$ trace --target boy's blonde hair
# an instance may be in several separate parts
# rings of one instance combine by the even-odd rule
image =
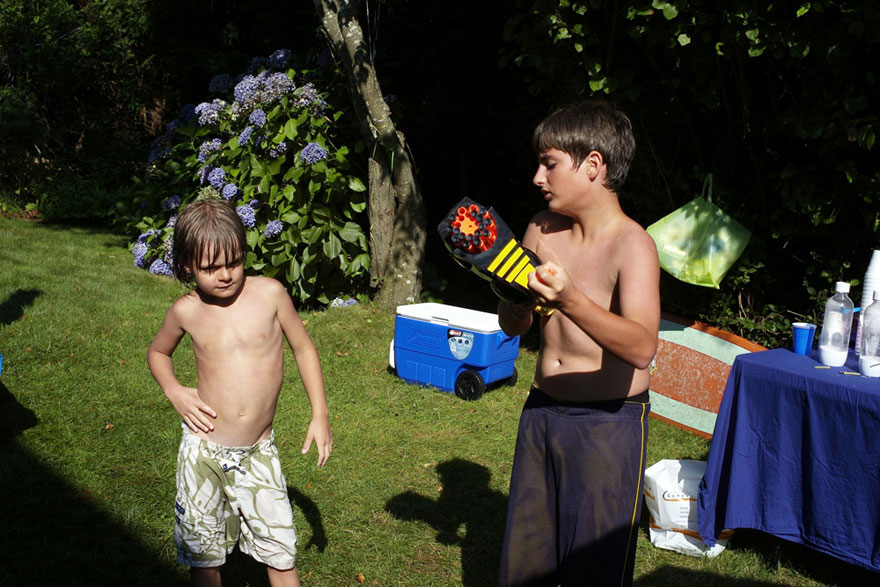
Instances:
[[[211,266],[222,252],[228,264],[237,259],[244,262],[247,250],[245,227],[232,204],[226,200],[216,199],[208,199],[194,202],[185,206],[179,214],[174,228],[173,257],[172,269],[176,278],[183,283],[192,283],[194,279],[192,269],[198,266],[204,259]]]
[[[550,149],[558,149],[568,154],[573,160],[574,168],[578,168],[593,150],[601,154],[607,167],[605,186],[609,190],[617,192],[625,181],[635,150],[635,141],[630,120],[623,112],[615,109],[603,100],[589,100],[569,105],[555,111],[542,121],[535,129],[532,141],[533,148],[538,155]]]

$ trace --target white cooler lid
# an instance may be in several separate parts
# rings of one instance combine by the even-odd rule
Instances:
[[[483,333],[492,333],[500,330],[497,314],[443,304],[435,303],[422,303],[398,306],[396,312],[400,316],[459,329],[475,331]]]

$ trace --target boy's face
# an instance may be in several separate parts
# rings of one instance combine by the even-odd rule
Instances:
[[[244,282],[243,259],[237,258],[227,260],[225,252],[221,251],[214,257],[211,250],[207,250],[197,266],[191,269],[198,288],[205,295],[219,299],[226,299],[233,298],[240,290]]]
[[[569,215],[574,214],[575,206],[581,202],[583,193],[589,186],[589,168],[591,164],[589,160],[585,160],[577,169],[573,168],[573,160],[566,152],[556,149],[550,149],[541,153],[539,157],[539,166],[532,182],[540,188],[550,210],[559,213]]]

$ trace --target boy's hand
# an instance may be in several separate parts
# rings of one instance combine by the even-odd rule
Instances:
[[[166,394],[169,400],[174,408],[182,418],[191,431],[196,432],[202,431],[207,432],[213,431],[214,427],[211,420],[217,417],[217,413],[198,396],[198,390],[195,388],[180,386],[176,392]]]
[[[539,304],[543,306],[558,307],[563,303],[565,298],[572,289],[570,278],[562,267],[549,261],[537,267],[535,272],[528,274],[528,287],[534,293]]]
[[[302,454],[306,454],[309,450],[313,441],[317,447],[318,453],[318,459],[317,464],[319,467],[324,466],[330,456],[332,449],[332,432],[329,423],[329,419],[326,415],[325,417],[314,417],[310,422],[304,444],[302,448]]]

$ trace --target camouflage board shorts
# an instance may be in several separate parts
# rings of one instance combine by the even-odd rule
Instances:
[[[180,564],[195,567],[212,567],[222,565],[237,543],[242,552],[271,567],[283,570],[295,567],[297,537],[285,479],[274,442],[274,431],[268,438],[248,447],[227,447],[196,437],[183,425],[184,430],[178,456],[174,536]]]

